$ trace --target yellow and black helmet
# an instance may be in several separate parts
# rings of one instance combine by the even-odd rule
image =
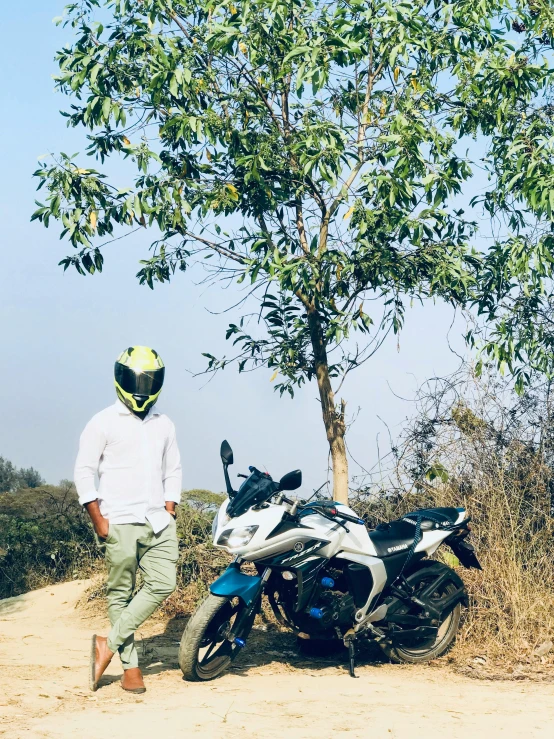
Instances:
[[[132,412],[146,412],[156,401],[161,391],[164,379],[165,369],[163,361],[156,351],[148,347],[142,346],[134,346],[124,350],[115,362],[115,386],[118,397]]]

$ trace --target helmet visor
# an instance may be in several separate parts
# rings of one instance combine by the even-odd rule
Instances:
[[[156,395],[161,389],[164,381],[165,367],[160,368],[153,370],[136,370],[120,363],[116,361],[115,368],[115,380],[125,392],[135,395],[145,395],[149,396]]]

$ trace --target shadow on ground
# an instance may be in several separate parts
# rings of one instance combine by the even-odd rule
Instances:
[[[278,630],[272,622],[253,628],[244,651],[235,661],[229,670],[234,674],[245,675],[251,670],[270,665],[278,669],[320,670],[334,667],[348,672],[348,654],[342,645],[331,647],[308,642],[303,648],[299,647],[295,633]],[[179,643],[188,619],[184,617],[174,617],[169,620],[163,633],[136,641],[141,668],[145,676],[172,670],[179,669],[178,658]],[[357,665],[371,664],[377,666],[388,661],[379,648],[374,645],[368,645],[359,651]]]

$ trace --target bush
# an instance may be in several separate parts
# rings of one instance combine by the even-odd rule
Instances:
[[[182,502],[177,511],[177,529],[179,540],[180,553],[177,569],[177,590],[164,604],[163,609],[167,615],[183,614],[191,612],[201,596],[206,592],[209,585],[221,572],[230,561],[230,557],[224,552],[215,548],[212,543],[211,528],[215,514],[226,496],[204,490],[192,490],[183,492]]]
[[[483,567],[483,572],[463,570],[461,574],[469,589],[471,606],[461,632],[455,657],[465,660],[469,649],[473,655],[483,655],[487,663],[519,663],[520,668],[546,660],[535,652],[541,644],[554,640],[554,528],[552,496],[553,484],[554,439],[548,387],[536,384],[534,390],[521,398],[516,398],[502,382],[495,380],[480,381],[466,373],[428,385],[419,395],[417,416],[389,457],[388,473],[361,486],[353,503],[372,525],[384,520],[390,520],[414,509],[430,506],[464,506],[472,517],[472,540]]]
[[[73,578],[88,577],[97,565],[98,554],[87,515],[80,506],[72,483],[65,481],[58,486],[42,486],[38,488],[21,490],[15,493],[4,493],[0,495],[0,598],[10,597],[57,582]]]
[[[64,481],[58,486],[47,486],[0,495],[0,598],[9,597],[51,584],[74,578],[85,578],[97,571],[104,572],[103,559],[96,545],[91,524],[87,514],[80,505],[72,482]],[[225,496],[204,490],[192,490],[183,492],[182,504],[177,509],[177,526],[180,550],[178,565],[178,589],[164,607],[167,613],[188,612],[210,583],[226,565],[229,558],[211,545],[211,526],[215,513]],[[104,589],[104,581],[93,590],[92,597],[102,596]]]

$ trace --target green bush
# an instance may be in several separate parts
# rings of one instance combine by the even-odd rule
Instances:
[[[89,576],[95,567],[99,556],[87,515],[80,506],[72,483],[63,480],[59,486],[43,486],[0,495],[0,598],[15,596],[33,589],[64,580]]]

